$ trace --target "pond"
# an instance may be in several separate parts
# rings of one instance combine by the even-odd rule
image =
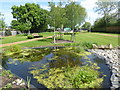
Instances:
[[[100,87],[105,88],[109,88],[111,86],[110,77],[111,73],[107,65],[106,65],[104,60],[101,60],[97,58],[92,54],[88,54],[87,52],[83,54],[81,49],[73,47],[66,48],[60,47],[50,47],[46,48],[41,48],[27,49],[12,53],[8,53],[10,54],[3,57],[3,64],[2,64],[5,69],[9,70],[13,73],[22,78],[25,80],[27,80],[27,77],[30,77],[31,79],[31,84],[35,86],[37,88],[46,88],[46,86],[42,83],[40,83],[40,79],[38,79],[33,76],[36,76],[44,74],[50,70],[54,68],[56,69],[59,68],[65,67],[65,68],[69,67],[73,67],[77,66],[81,67],[87,65],[89,65],[90,67],[91,62],[95,64],[96,63],[98,67],[100,67],[101,68],[97,70],[101,72],[100,74],[100,78],[101,77],[105,75],[107,76],[103,77],[103,81]],[[82,54],[79,54],[80,53]],[[40,71],[41,70],[43,71]]]

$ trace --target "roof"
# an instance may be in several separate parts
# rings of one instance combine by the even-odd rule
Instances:
[[[64,30],[71,30],[71,28],[64,28]]]

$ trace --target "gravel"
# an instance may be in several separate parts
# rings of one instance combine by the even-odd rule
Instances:
[[[94,53],[95,55],[96,56],[101,59],[105,60],[107,65],[108,65],[108,66],[112,73],[111,77],[110,81],[111,79],[111,85],[112,83],[111,89],[116,88],[114,89],[119,88],[120,88],[120,49],[108,49],[110,50],[106,49],[107,50],[99,49],[90,49],[87,51]]]

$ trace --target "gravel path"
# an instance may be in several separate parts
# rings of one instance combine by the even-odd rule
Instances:
[[[106,36],[116,37],[120,38],[119,34],[118,36],[116,35],[112,35],[106,34],[102,34],[92,33],[94,34]]]
[[[45,39],[54,37],[52,36],[48,36],[48,37],[36,38],[28,40],[21,41],[17,42],[4,44],[0,45],[0,47],[8,46],[12,45],[21,44],[19,43],[24,43],[32,41]]]

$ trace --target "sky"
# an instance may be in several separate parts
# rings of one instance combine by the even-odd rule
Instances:
[[[13,19],[13,17],[11,13],[12,11],[11,7],[14,5],[18,6],[23,5],[26,3],[35,3],[40,5],[40,7],[45,9],[49,10],[48,4],[49,3],[47,2],[52,0],[0,0],[0,11],[3,15],[4,13],[5,22],[9,27],[10,25],[10,24]],[[86,21],[91,22],[92,25],[96,19],[100,17],[101,16],[96,13],[95,12],[93,8],[95,7],[95,2],[98,0],[73,0],[75,1],[79,3],[79,4],[85,8],[86,8],[87,14],[87,15]],[[60,0],[53,0],[53,1],[57,2]],[[64,0],[61,0],[62,1]]]

